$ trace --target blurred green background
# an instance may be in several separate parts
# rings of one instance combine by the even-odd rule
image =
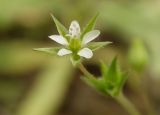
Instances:
[[[48,38],[49,35],[58,34],[54,23],[50,15],[52,13],[67,27],[69,27],[71,21],[77,19],[80,23],[82,29],[88,20],[98,12],[100,12],[100,15],[98,19],[96,29],[101,30],[101,34],[97,41],[112,41],[113,44],[94,53],[94,57],[90,60],[83,62],[89,71],[96,75],[100,75],[99,68],[99,60],[104,60],[108,64],[116,54],[118,56],[119,62],[122,67],[122,70],[129,71],[129,78],[124,88],[125,93],[137,107],[141,111],[142,115],[154,115],[153,113],[159,115],[160,113],[160,61],[160,1],[158,0],[78,0],[0,0],[0,115],[108,115],[128,115],[125,110],[110,97],[104,97],[88,86],[80,80],[80,76],[82,75],[78,69],[73,68],[67,58],[61,58],[33,51],[32,48],[47,47],[58,45]]]

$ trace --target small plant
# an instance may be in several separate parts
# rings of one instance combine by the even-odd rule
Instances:
[[[104,94],[105,94],[109,95],[108,94],[113,97],[114,97],[118,96],[122,89],[125,82],[126,82],[127,76],[126,72],[121,72],[119,68],[117,66],[117,58],[114,58],[110,66],[108,66],[103,62],[101,62],[101,71],[102,75],[101,76],[97,78],[89,76],[83,77],[82,78],[85,82],[99,91]]]
[[[66,27],[59,22],[53,15],[51,15],[56,25],[59,35],[53,35],[49,36],[49,38],[62,45],[61,47],[41,48],[35,48],[34,50],[43,52],[60,56],[69,56],[72,63],[75,67],[79,67],[79,69],[83,72],[84,76],[80,78],[85,82],[93,88],[104,95],[110,95],[126,109],[130,115],[140,115],[140,114],[132,103],[123,95],[122,90],[127,78],[127,76],[126,72],[122,72],[119,67],[117,63],[117,58],[114,58],[109,67],[103,62],[102,61],[100,65],[101,69],[101,77],[97,77],[92,74],[86,69],[82,63],[82,58],[88,59],[92,58],[93,54],[94,51],[107,45],[112,43],[108,41],[104,42],[92,42],[93,40],[99,36],[100,32],[99,30],[95,30],[94,28],[97,18],[99,14],[96,14],[89,22],[82,31],[79,25],[78,21],[72,21],[68,30]]]

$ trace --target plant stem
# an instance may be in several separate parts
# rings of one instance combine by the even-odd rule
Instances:
[[[83,73],[85,75],[88,77],[94,77],[94,75],[89,72],[84,66],[82,63],[79,63],[78,68],[79,66],[79,68]]]
[[[141,115],[137,109],[135,107],[123,94],[124,93],[120,93],[118,96],[114,97],[115,100],[124,107],[124,110],[125,108],[127,112],[131,115]],[[89,72],[84,66],[82,63],[79,63],[78,68],[79,66],[79,68],[83,73],[86,77],[94,77],[94,75]]]
[[[140,96],[141,96],[143,104],[144,104],[144,107],[147,113],[147,115],[156,115],[156,113],[154,109],[153,105],[147,93],[147,88],[146,90],[147,86],[146,88],[146,82],[144,82],[144,78],[146,77],[144,74],[136,72],[131,73],[133,74],[133,77],[132,78],[129,82],[130,87],[132,91],[133,91]],[[132,82],[133,80],[134,82],[134,83]]]
[[[130,101],[126,98],[122,92],[117,96],[113,98],[117,100],[116,101],[120,104],[122,104],[120,105],[124,107],[124,110],[125,108],[127,112],[131,115],[142,115],[140,113]]]

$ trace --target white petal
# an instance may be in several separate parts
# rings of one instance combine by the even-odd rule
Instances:
[[[99,30],[93,30],[89,32],[84,35],[82,42],[83,45],[88,43],[93,40],[97,37],[99,36],[100,32]]]
[[[74,36],[78,37],[80,34],[80,27],[78,22],[76,21],[72,21],[70,26],[69,29],[69,33],[72,37],[76,37]]]
[[[62,56],[69,54],[73,53],[72,52],[71,50],[65,49],[63,48],[59,50],[57,54],[57,55]]]
[[[64,45],[68,45],[68,41],[62,36],[58,35],[52,35],[50,36],[49,37],[49,38],[60,44]]]
[[[92,49],[91,51],[89,48],[85,48],[81,49],[78,53],[78,55],[84,57],[88,59],[92,57],[93,55]]]

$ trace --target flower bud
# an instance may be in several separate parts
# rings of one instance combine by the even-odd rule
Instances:
[[[142,40],[140,39],[134,39],[132,43],[131,44],[128,54],[128,60],[131,65],[135,70],[139,72],[144,70],[145,67],[148,61],[148,53],[146,48]]]

